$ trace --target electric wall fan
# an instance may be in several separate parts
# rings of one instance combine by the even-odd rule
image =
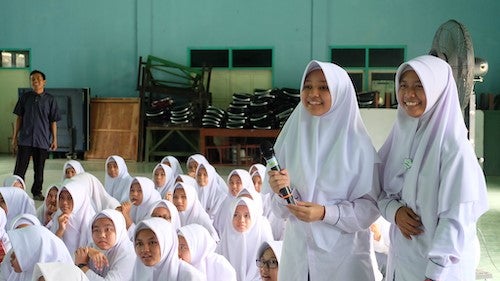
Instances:
[[[452,68],[454,77],[457,84],[459,99],[465,121],[469,129],[469,138],[474,146],[475,118],[475,103],[474,86],[475,82],[483,82],[483,76],[488,72],[488,64],[486,60],[474,57],[474,50],[470,34],[464,25],[455,20],[451,19],[440,26],[435,33],[431,49],[429,54],[436,56],[448,62]],[[469,112],[464,112],[468,106]]]

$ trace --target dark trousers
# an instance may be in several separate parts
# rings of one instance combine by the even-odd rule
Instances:
[[[44,174],[44,170],[45,162],[48,157],[49,153],[47,149],[38,148],[27,146],[18,146],[15,169],[14,170],[14,174],[20,176],[24,181],[25,176],[29,163],[31,157],[33,158],[34,182],[31,191],[33,195],[37,195],[41,194],[43,185]]]

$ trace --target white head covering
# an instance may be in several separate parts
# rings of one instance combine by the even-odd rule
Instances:
[[[8,187],[13,187],[15,182],[17,181],[21,183],[23,191],[24,190],[26,190],[26,185],[24,179],[17,175],[9,175],[9,176],[5,178],[3,182],[3,186]]]
[[[238,280],[253,280],[260,276],[257,268],[255,264],[255,258],[258,248],[264,241],[273,240],[271,229],[268,221],[261,215],[255,202],[252,199],[245,197],[234,199],[226,216],[226,220],[225,227],[222,233],[218,251],[228,259],[233,266],[237,273]],[[234,227],[232,222],[237,205],[246,205],[249,210],[251,222],[246,231],[242,233],[237,231]]]
[[[63,190],[67,190],[71,195],[73,203],[73,209],[69,217],[69,220],[62,238],[71,254],[75,252],[77,248],[87,246],[91,239],[91,238],[88,234],[88,229],[91,224],[92,219],[95,214],[94,208],[91,204],[91,200],[87,193],[81,191],[85,189],[79,181],[70,180],[65,183],[59,191],[57,196],[58,200],[60,195]],[[58,217],[62,214],[61,209],[60,209],[53,215],[53,224],[50,229],[55,234],[59,227]]]
[[[44,277],[44,281],[60,281],[63,275],[65,281],[88,281],[89,279],[81,269],[71,263],[50,262],[48,263],[37,263],[34,270],[32,281],[38,281],[39,277]]]
[[[260,259],[267,248],[271,248],[279,264],[281,257],[282,248],[283,244],[283,241],[279,241],[271,240],[270,241],[266,241],[261,244],[257,253],[256,259]]]
[[[75,160],[69,160],[64,164],[63,169],[63,174],[62,179],[65,180],[66,178],[66,169],[70,168],[70,167],[74,169],[75,171],[75,175],[85,172],[85,171],[81,163]]]
[[[91,199],[90,201],[95,211],[98,212],[105,209],[114,209],[120,205],[119,201],[107,193],[104,187],[98,178],[91,174],[92,173],[83,172],[74,176],[70,179],[67,179],[63,184],[69,181],[77,181],[82,188],[82,192],[86,191]]]
[[[178,175],[176,182],[183,182],[192,186],[197,186],[197,182],[196,181],[193,177],[190,176],[185,174]]]
[[[115,279],[120,277],[123,279],[129,278],[132,273],[135,260],[135,253],[133,243],[129,238],[127,232],[125,220],[121,213],[113,209],[106,209],[98,213],[93,219],[89,231],[90,238],[92,235],[92,228],[96,220],[103,218],[108,218],[113,222],[116,234],[116,240],[114,245],[109,250],[102,250],[92,241],[91,246],[102,251],[107,258],[109,263],[109,268],[105,269],[106,273],[113,269]],[[90,268],[95,272],[99,274],[100,272],[90,263]],[[117,276],[118,273],[121,276]],[[101,275],[105,277],[107,275]]]
[[[259,172],[259,175],[264,179],[262,176],[264,176],[265,175],[266,167],[265,165],[258,163],[251,165],[249,169],[248,170],[249,173],[253,176],[253,175],[255,172]],[[255,171],[253,172],[251,171],[255,169]]]
[[[175,187],[175,189],[184,189],[186,196],[187,203],[186,204],[186,209],[183,211],[179,211],[179,215],[181,222],[181,226],[193,223],[199,224],[205,227],[216,241],[219,241],[219,237],[211,221],[209,216],[202,206],[197,197],[196,191],[194,187],[186,183],[178,182]]]
[[[9,238],[7,234],[6,229],[7,220],[5,212],[2,207],[1,209],[0,207],[0,240],[2,243],[3,244],[5,253],[6,253],[10,250],[11,246]]]
[[[9,277],[9,280],[30,280],[32,276],[36,263],[43,262],[61,262],[73,264],[73,261],[71,256],[63,242],[46,228],[38,225],[35,225],[9,231],[8,233],[11,240],[12,249],[15,254],[22,271],[20,274],[13,271]]]
[[[196,171],[196,175],[197,177],[199,172],[203,167],[206,171],[208,176],[208,183],[204,186],[196,185],[198,193],[198,198],[202,206],[212,219],[219,210],[221,205],[224,200],[226,196],[227,186],[224,181],[219,181],[220,177],[213,166],[208,163],[200,163]]]
[[[174,177],[176,178],[179,175],[184,173],[178,159],[173,156],[165,156],[161,161],[162,164],[170,164],[169,166],[171,167],[174,173]]]
[[[105,188],[108,193],[109,194],[120,202],[128,201],[129,189],[132,178],[129,174],[127,166],[124,159],[121,156],[113,155],[108,157],[105,163]],[[113,161],[117,163],[118,169],[118,176],[115,178],[111,178],[108,173],[107,164]]]
[[[375,165],[379,160],[360,116],[355,90],[346,71],[337,65],[312,60],[307,66],[301,82],[301,93],[307,76],[312,71],[320,68],[323,72],[331,95],[332,105],[329,111],[320,116],[312,116],[304,106],[302,102],[298,104],[278,136],[274,148],[276,156],[282,167],[288,170],[294,194],[299,196],[299,200],[323,204],[334,204],[343,200],[352,201],[372,191]],[[304,224],[313,234],[312,238],[317,246],[325,250],[331,249],[336,242],[340,232],[332,232],[330,225],[320,222]],[[269,188],[267,181],[263,181],[263,186]]]
[[[154,281],[165,280],[193,280],[192,277],[199,274],[193,267],[183,261],[180,260],[178,256],[178,239],[172,225],[164,219],[160,218],[150,218],[140,222],[135,229],[134,240],[140,230],[147,229],[151,229],[154,233],[159,243],[160,251],[160,260],[156,265],[149,267],[144,265],[141,260],[137,258],[134,269],[133,280],[150,280]]]
[[[13,230],[17,228],[18,226],[26,224],[31,225],[41,225],[40,221],[39,220],[35,215],[29,214],[20,214],[16,216],[15,216],[11,222],[11,225],[9,226],[9,230]]]
[[[177,209],[173,203],[167,200],[163,199],[159,201],[152,205],[152,207],[150,211],[150,216],[156,208],[161,207],[166,208],[170,213],[171,219],[170,221],[176,231],[178,229],[181,227],[181,223],[178,210]]]
[[[165,198],[166,193],[169,192],[173,192],[174,187],[176,178],[174,171],[171,167],[165,164],[157,164],[153,170],[152,176],[153,182],[154,180],[154,175],[156,170],[160,168],[164,170],[166,180],[164,185],[162,186],[155,186],[155,188],[161,196],[161,198]]]
[[[152,180],[146,177],[135,177],[131,183],[137,182],[140,184],[142,191],[143,198],[141,203],[138,207],[133,203],[130,211],[130,215],[134,222],[137,223],[142,220],[149,217],[152,206],[157,202],[161,200],[161,196],[160,195],[155,188]]]
[[[425,92],[427,103],[424,113],[418,118],[409,117],[402,107],[398,107],[397,118],[390,135],[380,150],[379,154],[384,164],[382,176],[383,188],[390,197],[400,199],[421,216],[425,229],[425,233],[434,233],[434,229],[437,224],[437,214],[460,215],[455,212],[445,212],[456,207],[461,203],[474,201],[471,219],[475,220],[488,209],[485,179],[471,145],[467,138],[467,130],[465,126],[458,99],[457,89],[450,66],[444,60],[428,55],[423,55],[401,65],[396,73],[396,89],[399,89],[399,83],[403,73],[408,70],[413,69],[419,77]],[[452,157],[456,160],[444,167],[442,158]],[[420,186],[420,176],[425,174],[425,186]],[[437,206],[433,206],[434,199],[428,196],[437,197]],[[417,200],[428,204],[424,206],[417,205]]]
[[[197,163],[198,165],[198,166],[203,163],[209,163],[209,161],[201,154],[194,154],[190,156],[189,156],[186,162],[186,167],[188,171],[187,171],[189,174],[189,163],[193,161]]]
[[[215,253],[217,245],[215,240],[210,235],[208,231],[202,226],[198,224],[190,224],[182,227],[177,231],[179,236],[183,236],[185,239],[188,245],[191,257],[191,264],[210,280],[236,280],[236,272],[229,262],[222,256]]]
[[[21,214],[26,214],[24,213],[36,215],[36,211],[34,203],[25,191],[17,187],[0,187],[0,193],[4,199],[6,203],[8,209],[6,213],[7,217],[7,225],[11,225],[11,222],[16,215]]]

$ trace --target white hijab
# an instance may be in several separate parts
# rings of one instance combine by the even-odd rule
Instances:
[[[85,172],[85,171],[81,163],[75,160],[68,160],[63,166],[63,171],[62,180],[64,181],[66,178],[66,169],[70,168],[70,167],[74,169],[75,171],[75,175],[81,174],[81,173]]]
[[[4,199],[6,203],[8,209],[6,213],[7,219],[7,225],[11,225],[13,219],[16,215],[28,213],[29,214],[36,215],[36,211],[34,203],[32,199],[28,195],[25,191],[20,188],[16,187],[0,187],[0,193]]]
[[[134,242],[139,231],[145,229],[151,229],[154,233],[158,241],[160,249],[160,261],[155,265],[150,267],[143,264],[139,257],[137,258],[134,269],[133,280],[155,281],[164,280],[174,281],[176,280],[183,281],[196,280],[191,277],[201,274],[191,266],[185,262],[180,260],[178,256],[178,239],[171,223],[162,218],[150,218],[140,222],[135,229],[134,238]]]
[[[202,163],[198,165],[196,172],[197,177],[199,172],[203,167],[206,171],[208,176],[208,182],[206,186],[202,186],[197,183],[198,198],[202,206],[212,219],[219,210],[226,196],[227,186],[224,182],[219,180],[220,177],[213,166],[208,163]]]
[[[31,279],[36,263],[43,262],[61,262],[73,264],[72,258],[68,250],[62,241],[45,227],[36,225],[26,227],[9,231],[8,233],[11,240],[12,248],[13,252],[15,253],[22,272],[18,273],[12,271],[8,280],[21,280],[23,281]]]
[[[152,205],[152,207],[150,211],[150,216],[156,208],[161,207],[166,208],[170,213],[170,217],[171,217],[170,221],[176,231],[178,229],[181,227],[181,223],[178,210],[177,209],[173,203],[165,199],[163,199],[159,201]]]
[[[62,238],[71,254],[75,252],[78,247],[86,247],[91,240],[91,238],[88,234],[88,228],[90,227],[95,211],[91,203],[91,199],[86,192],[81,192],[85,188],[77,181],[72,181],[70,180],[65,183],[59,191],[57,196],[58,200],[60,195],[63,190],[67,190],[71,195],[73,203],[73,209],[69,217],[69,220]],[[59,227],[58,217],[62,214],[61,209],[58,209],[53,217],[53,223],[50,230],[55,234]]]
[[[175,189],[184,189],[186,196],[187,201],[186,205],[186,209],[183,211],[179,211],[179,215],[181,222],[181,226],[186,225],[193,223],[199,224],[205,227],[209,232],[214,239],[218,242],[219,240],[219,236],[212,223],[209,216],[199,201],[197,197],[196,191],[194,187],[186,183],[178,182],[175,187]]]
[[[486,186],[483,174],[471,145],[467,138],[467,130],[465,126],[459,103],[457,90],[451,68],[444,60],[426,54],[401,65],[396,73],[396,89],[399,89],[399,82],[404,72],[411,69],[416,72],[424,88],[427,102],[426,108],[422,116],[418,118],[414,118],[407,115],[403,108],[398,107],[397,119],[388,138],[380,150],[379,154],[384,164],[381,176],[384,190],[389,197],[400,199],[421,216],[423,222],[426,229],[425,233],[434,233],[437,218],[436,214],[451,213],[446,211],[466,202],[474,202],[472,218],[475,222],[488,208]],[[446,166],[441,165],[441,159],[451,154],[457,161]],[[425,186],[419,185],[419,178],[425,174]],[[417,206],[417,201],[429,204],[425,206]],[[433,205],[437,200],[437,205]]]
[[[156,184],[155,183],[155,188],[161,196],[161,198],[165,198],[165,195],[169,192],[173,192],[174,187],[176,178],[176,175],[174,174],[174,170],[169,166],[165,164],[157,164],[153,170],[152,177],[153,181],[154,181],[155,173],[156,170],[161,168],[164,171],[166,180],[164,185],[162,186],[156,186]]]
[[[157,202],[161,200],[161,196],[155,188],[152,180],[146,177],[139,176],[133,179],[132,183],[137,182],[140,184],[142,191],[143,198],[141,204],[137,206],[134,204],[131,205],[130,215],[134,223],[138,223],[145,218],[149,217],[152,206]]]
[[[265,249],[271,248],[271,249],[276,257],[279,266],[280,258],[281,260],[281,255],[283,243],[283,241],[279,241],[271,240],[270,241],[266,241],[261,244],[257,253],[256,259],[260,259],[264,253]]]
[[[9,176],[5,178],[3,182],[3,186],[8,187],[13,187],[16,181],[21,183],[23,191],[24,190],[26,190],[26,186],[25,182],[20,176],[16,175],[9,175]]]
[[[44,277],[44,281],[60,281],[63,275],[65,281],[87,281],[89,280],[80,268],[71,263],[53,262],[49,262],[47,263],[37,263],[34,270],[32,281],[38,281],[40,277]]]
[[[176,183],[178,182],[182,182],[188,184],[192,186],[197,186],[197,184],[196,180],[192,177],[188,175],[184,174],[182,174],[177,176]]]
[[[91,264],[90,267],[93,271],[102,276],[110,278],[108,275],[113,270],[113,280],[126,280],[131,276],[135,262],[135,254],[133,242],[129,238],[127,232],[125,220],[121,213],[113,209],[106,209],[98,213],[93,219],[88,231],[91,238],[92,236],[92,227],[96,220],[102,218],[108,218],[113,222],[116,234],[116,240],[114,245],[108,250],[102,250],[95,244],[93,240],[90,244],[92,247],[97,249],[104,253],[108,260],[109,264],[109,268],[105,269],[106,273],[105,275]]]
[[[367,194],[372,190],[375,165],[379,161],[374,148],[360,116],[355,90],[346,71],[337,65],[313,60],[307,66],[301,81],[301,92],[307,75],[314,70],[322,69],[331,95],[332,105],[329,111],[320,116],[312,116],[304,106],[302,102],[298,104],[281,131],[274,146],[276,156],[282,167],[288,170],[294,195],[298,196],[301,201],[332,205],[344,200],[352,201]],[[331,226],[322,222],[311,222],[303,225],[313,234],[312,238],[318,247],[327,250],[332,249],[340,235],[340,231],[333,231]],[[268,182],[264,180],[263,185],[269,190]]]
[[[120,202],[109,194],[107,192],[102,184],[99,179],[90,173],[86,172],[81,173],[76,175],[71,178],[66,180],[63,184],[69,181],[77,181],[80,186],[82,187],[82,191],[86,191],[91,199],[91,203],[96,213],[105,209],[114,209],[119,206],[120,206]]]
[[[255,258],[257,254],[258,248],[263,242],[273,240],[272,232],[269,223],[261,214],[255,202],[252,199],[245,197],[234,199],[227,213],[225,227],[221,236],[221,241],[219,245],[218,252],[227,258],[236,271],[238,281],[251,280],[256,280],[260,275],[257,267],[255,263]],[[233,226],[233,216],[238,205],[246,205],[250,211],[251,224],[245,233],[238,232]]]
[[[228,281],[232,280],[236,280],[236,272],[227,259],[215,252],[217,245],[216,241],[212,238],[207,230],[202,226],[198,224],[190,224],[182,227],[177,231],[178,235],[184,237],[188,246],[191,258],[190,264],[200,271],[204,275],[206,276],[208,281],[215,280],[224,280]]]
[[[175,179],[178,175],[183,174],[184,174],[183,170],[178,160],[178,159],[173,156],[165,156],[161,161],[162,164],[166,164],[170,166],[172,169],[174,173],[174,174]]]
[[[108,193],[109,194],[120,202],[128,201],[129,189],[132,178],[129,173],[125,161],[121,156],[113,155],[108,157],[105,163],[105,188]],[[113,178],[109,176],[108,171],[107,164],[113,161],[117,163],[119,173],[117,177]]]
[[[204,155],[200,154],[194,154],[190,156],[189,156],[186,162],[187,173],[189,173],[189,163],[193,161],[197,163],[197,166],[204,163],[209,163],[209,162],[205,157]]]
[[[5,212],[2,207],[1,209],[0,207],[0,239],[4,247],[4,250],[6,254],[11,248],[11,246],[10,242],[6,229],[7,220]]]
[[[30,214],[20,214],[13,218],[13,219],[10,226],[8,226],[9,228],[9,230],[13,230],[17,228],[18,226],[27,224],[30,225],[41,225],[41,223],[38,218],[34,215]]]

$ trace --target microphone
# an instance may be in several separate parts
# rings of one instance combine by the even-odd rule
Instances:
[[[281,169],[275,156],[273,146],[269,141],[264,141],[266,142],[261,143],[260,150],[261,150],[261,154],[266,161],[267,166],[269,166],[271,170],[280,171]],[[290,188],[290,187],[287,186],[280,189],[279,192],[280,197],[286,200],[288,204],[296,204]]]

